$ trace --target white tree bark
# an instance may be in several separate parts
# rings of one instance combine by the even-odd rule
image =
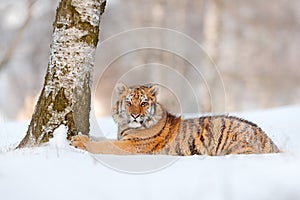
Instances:
[[[94,62],[95,52],[98,41],[100,19],[105,7],[106,0],[61,0],[56,12],[56,17],[53,26],[53,38],[50,49],[50,54],[48,67],[43,89],[40,96],[25,137],[21,142],[19,147],[39,145],[42,142],[48,141],[52,136],[55,129],[61,125],[65,125],[68,129],[68,138],[79,133],[89,134],[89,123],[90,101],[91,96],[90,91]]]

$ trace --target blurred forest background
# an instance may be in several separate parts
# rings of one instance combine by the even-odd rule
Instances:
[[[112,63],[107,71],[101,64],[101,53],[113,55],[121,47],[133,45],[137,38],[124,38],[120,40],[112,40],[109,46],[97,51],[95,67],[102,75],[96,95],[95,104],[96,116],[109,116],[112,92],[114,85],[119,79],[129,84],[156,81],[163,84],[167,87],[174,85],[175,97],[170,100],[167,95],[173,95],[171,90],[166,89],[161,92],[160,98],[168,104],[171,110],[178,111],[178,103],[184,112],[195,112],[197,109],[202,112],[226,112],[262,109],[300,103],[300,1],[294,0],[275,0],[271,1],[251,0],[233,0],[229,1],[211,0],[107,0],[106,9],[101,22],[100,42],[105,40],[121,32],[136,28],[151,27],[159,27],[175,30],[191,37],[205,48],[205,52],[213,59],[218,68],[220,75],[213,69],[214,65],[203,52],[194,52],[187,44],[182,46],[184,50],[184,57],[199,56],[200,60],[199,67],[205,76],[202,80],[194,79],[195,73],[187,61],[169,52],[153,50],[141,51],[124,56]],[[0,115],[8,119],[26,120],[30,119],[34,107],[35,101],[41,90],[48,62],[53,22],[58,1],[50,0],[0,0]],[[177,77],[163,70],[158,66],[150,67],[150,63],[159,63],[175,70],[190,81],[197,93],[192,95],[186,83],[182,83]],[[149,40],[149,44],[154,43],[175,43],[178,41],[171,41],[164,35],[157,34]],[[128,66],[146,66],[132,79],[123,75],[131,68]],[[196,103],[190,102],[194,95],[199,96]],[[220,77],[222,77],[224,88],[220,87]],[[211,95],[215,96],[212,109]],[[205,85],[205,80],[210,89],[210,93]],[[144,34],[138,37],[146,37]]]

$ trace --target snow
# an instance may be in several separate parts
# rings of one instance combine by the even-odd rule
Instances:
[[[300,138],[299,132],[300,128],[300,105],[246,113],[237,113],[236,115],[252,121],[260,125],[284,152],[280,154],[256,155],[232,155],[219,157],[199,156],[184,157],[139,155],[140,156],[93,155],[69,146],[65,136],[66,129],[62,126],[54,132],[54,137],[49,143],[37,148],[29,148],[18,150],[8,151],[10,147],[24,136],[28,123],[8,122],[0,123],[0,161],[0,189],[1,199],[47,199],[51,200],[58,199],[132,199],[205,199],[214,200],[225,199],[236,200],[241,199],[246,200],[283,199],[296,200],[300,199],[300,145],[298,145]],[[110,118],[99,119],[99,128],[109,137],[114,137],[117,129]]]

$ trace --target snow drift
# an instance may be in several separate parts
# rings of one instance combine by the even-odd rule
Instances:
[[[130,156],[98,155],[92,155],[86,152],[72,148],[65,139],[65,127],[60,127],[55,133],[55,137],[48,143],[40,147],[9,151],[13,144],[17,143],[24,136],[28,123],[5,122],[0,124],[0,166],[0,191],[1,199],[97,199],[203,199],[216,200],[221,199],[235,200],[242,199],[246,200],[283,199],[296,200],[300,199],[300,147],[298,143],[300,139],[300,106],[290,106],[270,110],[235,114],[238,116],[254,122],[261,126],[283,152],[279,154],[251,155],[233,155],[217,157],[201,156],[182,157],[170,156],[152,156],[148,155]],[[108,137],[114,137],[116,133],[116,127],[111,119],[99,119],[99,126]]]

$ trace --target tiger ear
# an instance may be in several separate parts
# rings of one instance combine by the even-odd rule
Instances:
[[[157,96],[157,95],[159,91],[159,85],[155,84],[149,86],[149,91],[152,96]]]
[[[128,90],[127,84],[126,86],[124,83],[117,83],[116,87],[115,87],[117,92],[118,92],[119,95],[124,93],[124,92]]]

